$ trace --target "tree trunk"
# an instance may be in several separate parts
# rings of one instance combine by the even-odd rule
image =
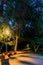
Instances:
[[[15,49],[15,53],[17,51],[18,39],[18,24],[16,24],[16,40]]]
[[[15,53],[17,50],[18,40],[18,36],[16,34],[16,40],[15,49]]]
[[[32,44],[33,47],[35,52],[37,52],[39,47],[39,45]]]
[[[34,47],[34,51],[37,52],[38,51],[39,45],[35,46]]]

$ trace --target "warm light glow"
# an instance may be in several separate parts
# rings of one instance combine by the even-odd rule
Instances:
[[[10,31],[8,29],[5,31],[6,35],[9,35],[10,33]]]

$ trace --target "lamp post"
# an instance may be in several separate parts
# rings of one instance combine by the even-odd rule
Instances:
[[[9,29],[6,29],[5,32],[7,38],[4,40],[6,40],[6,53],[7,51],[7,44],[8,40],[6,39],[8,38],[10,33]]]

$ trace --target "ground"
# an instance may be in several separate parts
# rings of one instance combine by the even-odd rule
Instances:
[[[22,54],[18,55],[14,57],[16,59],[10,59],[10,61],[9,59],[10,65],[43,65],[43,56],[40,56],[32,54]]]
[[[23,53],[18,53],[20,54],[13,55],[9,60],[10,65],[43,65],[43,56],[36,55],[32,54],[28,53],[30,54],[25,53],[27,54]],[[0,65],[1,65],[1,59],[0,61]]]

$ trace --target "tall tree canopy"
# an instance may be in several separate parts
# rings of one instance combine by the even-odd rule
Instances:
[[[0,0],[0,2],[1,4],[0,4],[0,7],[1,8],[0,11],[1,13],[0,16],[3,16],[3,18],[4,18],[8,20],[8,22],[13,29],[16,29],[16,33],[18,31],[20,38],[22,37],[22,39],[26,40],[25,39],[30,39],[30,40],[33,40],[35,43],[39,43],[40,42],[40,45],[41,43],[43,44],[41,39],[43,39],[43,0]],[[37,42],[35,40],[37,40]],[[3,20],[1,19],[1,20]],[[17,28],[19,28],[17,29]],[[18,24],[18,25],[17,24]],[[16,25],[17,25],[17,26]],[[40,37],[40,38],[39,38]],[[40,40],[40,41],[39,41]]]

